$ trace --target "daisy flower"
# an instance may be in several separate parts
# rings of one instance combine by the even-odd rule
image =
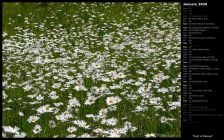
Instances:
[[[106,125],[113,126],[115,126],[116,125],[118,120],[115,118],[111,118],[106,120]]]
[[[152,137],[156,137],[156,135],[152,133],[150,134],[146,134],[145,137],[147,138]]]
[[[13,134],[17,133],[16,134],[20,132],[17,132],[21,129],[16,126],[14,128],[10,126],[3,126],[4,132],[11,133],[15,133]]]
[[[70,127],[68,127],[67,130],[69,133],[73,133],[73,132],[77,131],[77,128],[72,126]]]
[[[80,127],[84,128],[89,129],[90,126],[88,125],[87,124],[84,120],[76,120],[72,122]]]
[[[41,114],[42,114],[46,112],[53,112],[54,108],[50,107],[50,105],[48,104],[43,106],[42,106],[37,109],[37,112]]]
[[[22,116],[20,117],[24,116],[24,113],[23,112],[19,112],[19,116]]]
[[[87,100],[86,100],[84,104],[86,105],[90,105],[95,103],[96,98],[93,96],[89,96]]]
[[[55,128],[56,126],[56,125],[54,121],[52,120],[50,120],[48,125],[50,126],[48,127]]]
[[[41,132],[42,130],[40,125],[35,125],[35,126],[33,130],[34,133],[37,134]]]
[[[115,97],[107,97],[106,101],[107,105],[110,105],[108,106],[113,105],[119,103],[121,100],[118,96],[113,96]]]
[[[30,116],[27,120],[29,123],[33,123],[37,121],[38,119],[39,121],[39,117],[35,115]]]

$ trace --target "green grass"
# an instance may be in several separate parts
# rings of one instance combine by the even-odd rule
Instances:
[[[105,83],[108,87],[114,84],[119,84],[122,79],[118,79],[108,82],[92,79],[94,74],[90,73],[88,78],[86,71],[93,63],[98,61],[105,56],[105,60],[101,61],[103,65],[102,72],[103,73],[119,69],[111,67],[112,59],[122,68],[128,68],[125,70],[119,70],[127,75],[125,79],[132,79],[137,81],[140,76],[147,81],[142,83],[152,83],[152,87],[156,85],[152,80],[155,74],[161,72],[170,77],[159,84],[159,88],[177,86],[180,90],[180,80],[175,85],[171,81],[177,79],[180,72],[180,58],[171,55],[180,55],[180,42],[174,40],[180,31],[180,4],[166,3],[129,3],[128,5],[123,3],[52,3],[9,3],[3,2],[3,33],[9,34],[3,38],[3,82],[7,82],[3,90],[8,97],[3,99],[3,109],[8,107],[12,110],[3,110],[2,121],[4,126],[18,126],[21,132],[25,132],[28,137],[52,137],[56,135],[59,137],[65,137],[69,135],[66,129],[70,126],[76,126],[78,129],[75,135],[80,136],[86,132],[92,136],[102,137],[95,134],[93,130],[97,128],[101,128],[105,130],[114,128],[114,126],[107,126],[93,120],[84,116],[87,114],[98,114],[99,110],[108,107],[105,101],[108,96],[103,96],[96,100],[96,103],[90,106],[85,106],[84,103],[87,98],[87,91],[75,91],[72,86],[64,91],[60,91],[61,88],[55,90],[60,98],[55,101],[48,98],[48,94],[53,90],[51,85],[55,83],[62,83],[62,87],[65,87],[65,82],[54,79],[53,76],[58,76],[60,80],[65,80],[63,71],[68,70],[67,74],[75,79],[79,72],[83,75],[84,85],[90,93],[90,88],[95,86],[98,87]],[[110,96],[119,96],[122,100],[120,104],[118,102],[116,111],[109,112],[107,118],[114,117],[118,119],[117,128],[122,128],[124,121],[122,118],[127,117],[127,121],[131,122],[133,126],[137,127],[137,130],[133,132],[129,131],[121,137],[143,137],[147,134],[152,133],[158,136],[173,137],[180,137],[180,106],[173,110],[169,110],[168,102],[176,102],[180,96],[180,91],[169,92],[164,94],[158,92],[156,88],[152,88],[153,97],[161,97],[161,104],[166,110],[156,110],[153,104],[145,104],[149,109],[143,112],[135,113],[132,112],[141,102],[143,98],[136,93],[140,86],[128,84],[124,84],[122,89],[110,89],[114,94]],[[128,45],[122,50],[115,50],[110,48],[106,50],[105,45],[99,43],[104,42],[105,36],[114,32],[108,46],[119,45],[133,37],[130,41],[135,40],[138,44],[149,38],[152,39],[148,46],[157,51],[143,58],[136,57],[139,53],[146,54],[146,50],[139,50],[138,46],[135,49],[132,45]],[[61,122],[55,119],[54,115],[58,115],[65,111],[69,98],[69,94],[77,98],[82,106],[77,113],[74,108],[71,112],[75,117],[65,122]],[[37,115],[36,109],[43,105],[50,104],[52,107],[54,102],[61,102],[65,104],[59,107],[59,112],[55,114],[47,113],[40,115],[40,119],[34,124],[28,123],[27,118],[32,115]],[[38,56],[32,54],[32,58],[26,58],[31,54],[28,50],[34,47],[32,39],[40,39],[45,37],[49,40],[40,43],[44,51],[40,53],[40,57],[46,58],[55,60],[53,62],[42,64],[32,64]],[[85,120],[92,127],[89,131],[70,123],[77,119]],[[35,104],[29,104],[37,100],[26,96],[36,94],[42,95],[44,99]],[[33,87],[31,91],[24,91],[21,84],[29,80]],[[92,53],[90,57],[86,54],[82,52],[75,56],[73,50],[78,47],[87,52]],[[175,120],[168,123],[161,123],[160,119],[161,115],[170,118],[175,118]],[[34,134],[32,130],[36,123],[41,125],[42,131],[38,134]],[[127,94],[131,94],[133,91],[139,98],[133,101],[127,99]],[[164,68],[165,61],[174,59],[176,61],[167,69]],[[67,57],[71,58],[68,64],[63,64],[55,61]],[[50,128],[48,125],[49,120],[53,120],[57,123],[55,128]],[[137,70],[145,70],[148,75],[142,76],[136,73]],[[170,27],[163,27],[162,20],[172,24]],[[144,26],[149,27],[151,31],[145,30],[136,30]],[[27,33],[32,33],[36,36],[27,35],[23,36],[26,29],[30,29]],[[168,34],[173,37],[169,41],[164,41]],[[51,66],[54,66],[62,72],[54,72]],[[16,82],[15,88],[6,87]],[[123,29],[124,25],[133,31],[127,31]],[[86,62],[85,68],[80,68],[82,62]],[[18,115],[19,111],[24,113],[23,118]],[[156,38],[164,40],[160,43],[156,42]],[[26,75],[33,70],[37,71],[30,74],[31,76]],[[158,31],[163,31],[166,33],[161,35]],[[171,50],[164,47],[171,45]],[[120,36],[118,32],[129,37]],[[45,75],[49,72],[53,74],[49,76]],[[13,134],[5,134],[10,138]],[[123,64],[126,62],[129,64],[127,67]],[[122,96],[121,92],[128,92]],[[30,48],[28,49],[29,43],[27,42],[31,42]],[[44,79],[38,81],[41,76]],[[56,51],[60,48],[65,50]],[[42,82],[46,85],[41,87]],[[118,23],[121,27],[114,25]],[[154,70],[153,65],[158,68]],[[28,17],[28,24],[25,22]],[[6,42],[11,40],[13,43]],[[21,51],[18,47],[22,47]],[[168,97],[172,94],[172,98]],[[6,50],[9,48],[13,50]]]

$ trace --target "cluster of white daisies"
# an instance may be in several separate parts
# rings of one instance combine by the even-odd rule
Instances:
[[[180,121],[180,41],[180,3],[126,3],[122,4],[117,3],[66,3],[61,5],[59,9],[53,9],[49,12],[51,16],[47,16],[45,20],[38,23],[32,21],[32,14],[24,15],[19,14],[17,18],[24,18],[23,27],[17,27],[13,30],[17,33],[13,34],[3,30],[3,40],[2,44],[3,58],[3,137],[66,137],[70,138],[75,137],[154,137],[162,135],[179,135],[174,132]],[[109,17],[103,12],[97,12],[97,8],[101,7],[105,11],[113,9],[117,4],[124,10],[128,10],[128,13],[116,13],[122,18]],[[58,20],[61,14],[70,21],[74,22],[77,26],[67,27]],[[75,6],[80,12],[71,14],[64,11],[65,5],[69,7]],[[174,11],[173,15],[167,16],[160,14],[167,11]],[[9,25],[14,24],[13,19],[10,19]],[[156,129],[160,127],[165,130]],[[144,16],[141,14],[146,11]]]

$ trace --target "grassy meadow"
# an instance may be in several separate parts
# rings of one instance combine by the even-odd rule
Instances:
[[[141,3],[33,3],[9,3],[3,2],[2,6],[3,10],[2,25],[3,29],[2,36],[2,60],[3,64],[2,71],[2,133],[3,137],[51,138],[96,137],[122,137],[126,138],[135,137],[180,137],[181,129],[181,94],[180,90],[181,68],[180,22],[181,18],[180,11],[180,3],[145,2]]]

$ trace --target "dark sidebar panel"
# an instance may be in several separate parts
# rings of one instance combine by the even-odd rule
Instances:
[[[224,100],[223,96],[224,92],[224,44],[223,20],[224,18],[224,6],[217,1],[199,0],[190,1],[186,0],[182,2],[182,138],[185,139],[216,139],[224,134],[223,116]]]

